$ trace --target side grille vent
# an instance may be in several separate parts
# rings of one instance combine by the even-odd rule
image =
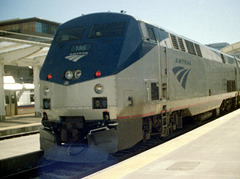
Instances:
[[[191,42],[187,40],[185,40],[186,45],[188,50],[188,53],[195,55],[196,55],[195,48],[194,49],[194,44]]]
[[[184,46],[182,38],[179,38],[178,36],[178,40],[180,47],[181,51],[185,51],[184,52],[186,51]]]
[[[179,49],[179,47],[177,41],[176,36],[175,36],[171,34],[170,35],[172,42],[173,46],[175,49]]]
[[[202,52],[201,54],[200,46],[196,44],[195,45],[196,51],[198,56],[202,57]]]

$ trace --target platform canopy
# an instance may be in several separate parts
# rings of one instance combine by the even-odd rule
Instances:
[[[233,55],[238,54],[240,54],[240,42],[236,42],[238,43],[235,43],[231,45],[225,47],[220,50],[221,51],[225,53]]]
[[[40,103],[39,80],[39,75],[40,69],[44,61],[49,50],[52,38],[47,37],[43,37],[30,35],[11,32],[1,31],[0,29],[0,120],[3,120],[5,118],[5,114],[4,93],[4,65],[21,66],[31,66],[33,69],[33,78],[35,89],[34,87],[35,108],[35,112],[36,116],[40,116]]]
[[[0,63],[7,65],[28,66],[41,66],[43,63],[48,52],[52,38],[34,36],[30,35],[26,35],[15,33],[10,32],[0,31]]]

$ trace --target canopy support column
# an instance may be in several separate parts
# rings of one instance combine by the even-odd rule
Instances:
[[[40,90],[39,77],[40,67],[38,66],[33,66],[33,75],[34,87],[34,91],[35,107],[35,115],[36,117],[40,117],[41,116],[40,107]]]
[[[4,120],[5,118],[5,102],[4,97],[5,99],[4,90],[4,78],[3,80],[4,74],[4,64],[0,63],[0,120]]]

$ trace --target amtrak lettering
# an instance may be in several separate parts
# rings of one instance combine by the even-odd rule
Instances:
[[[191,61],[184,59],[182,59],[176,58],[176,63],[181,64],[187,65],[191,65]]]

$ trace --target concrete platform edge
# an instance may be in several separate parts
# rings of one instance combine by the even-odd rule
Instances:
[[[87,177],[85,178],[121,178],[135,171],[144,166],[145,166],[158,159],[169,153],[170,153],[187,144],[190,142],[195,140],[210,131],[220,126],[235,117],[240,114],[240,109],[221,117],[207,124],[176,138],[170,141],[158,146],[131,158],[103,170]],[[145,157],[147,153],[152,155],[148,155],[147,154],[148,158]]]
[[[27,132],[39,130],[41,126],[41,123],[37,123],[33,124],[29,124],[18,126],[11,127],[7,127],[0,129],[0,135],[1,137],[9,135],[22,133]]]

